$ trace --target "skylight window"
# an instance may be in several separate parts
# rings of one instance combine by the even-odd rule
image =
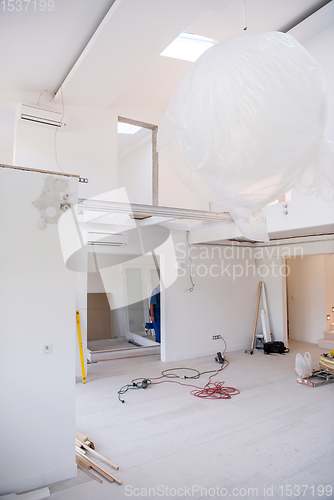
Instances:
[[[193,62],[208,49],[217,43],[217,41],[212,39],[189,33],[183,32],[159,55]]]
[[[139,131],[142,127],[136,126],[131,124],[120,122],[118,122],[118,133],[121,134],[134,134]]]

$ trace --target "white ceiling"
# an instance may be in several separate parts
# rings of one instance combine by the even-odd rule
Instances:
[[[40,93],[45,90],[56,92],[63,81],[63,91],[66,104],[102,107],[100,108],[128,106],[165,108],[176,87],[192,63],[166,58],[159,55],[165,47],[183,31],[195,32],[200,35],[221,40],[243,29],[243,0],[55,0],[53,12],[41,12],[28,7],[27,12],[4,11],[1,4],[0,21],[0,65],[1,69],[0,94],[11,90]],[[259,31],[287,30],[326,4],[329,0],[246,0],[246,17],[248,29]]]
[[[7,0],[0,10],[0,56],[1,68],[0,91],[16,90],[31,92],[41,92],[45,90],[56,90],[74,63],[112,5],[115,0],[54,0],[54,10],[41,12],[38,8],[39,1],[35,12],[32,1],[28,6],[24,1],[22,11],[8,11]],[[16,8],[16,2],[12,2]]]

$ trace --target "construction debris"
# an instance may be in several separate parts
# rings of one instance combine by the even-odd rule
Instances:
[[[82,433],[76,430],[75,432],[76,434],[76,440],[80,441],[84,443],[89,447],[94,450],[95,448],[95,446],[93,442],[89,440],[87,436],[86,436]]]
[[[92,473],[87,469],[85,468],[87,467],[80,465],[77,461],[77,467],[79,468],[92,477],[96,480],[101,483],[103,482],[102,480]]]
[[[322,370],[313,371],[310,377],[302,378],[304,377],[297,377],[297,381],[298,383],[312,387],[316,387],[322,385],[328,384],[330,383],[334,383],[334,374],[328,371]]]
[[[91,449],[86,445],[80,441],[78,440],[76,440],[76,447],[78,447],[81,449],[84,448],[84,450],[88,450],[84,453],[86,456],[87,451],[89,451],[95,456],[109,465],[116,470],[119,470],[119,466],[116,465],[101,455],[95,451]],[[81,445],[82,448],[80,448]]]
[[[92,455],[118,471],[119,467],[109,460],[95,451],[95,447],[93,443],[88,439],[89,438],[76,430],[76,440],[75,444],[76,448],[76,456],[77,466],[82,470],[90,475],[95,479],[102,482],[99,478],[90,472],[89,473],[89,469],[93,469],[102,476],[106,479],[111,482],[115,482],[120,485],[122,485],[122,481],[117,478],[106,469],[102,467],[88,456]]]
[[[331,352],[325,355],[325,353],[320,356],[320,363],[319,365],[321,370],[327,371],[333,373],[334,373],[334,357],[332,353],[333,351]]]

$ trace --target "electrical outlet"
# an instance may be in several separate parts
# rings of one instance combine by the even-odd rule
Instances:
[[[52,352],[53,345],[51,344],[47,344],[42,346],[42,350],[43,354],[51,354]]]
[[[222,337],[219,335],[215,335],[211,338],[214,340],[220,339]]]

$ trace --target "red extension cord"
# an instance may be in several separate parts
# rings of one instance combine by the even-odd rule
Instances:
[[[174,380],[166,380],[166,376],[162,375],[159,377],[149,379],[151,384],[159,384],[167,382],[176,383],[180,385],[194,388],[190,393],[195,396],[200,398],[211,399],[231,399],[232,396],[240,393],[240,391],[233,387],[224,386],[225,381],[212,383],[211,379],[228,366],[229,362],[225,359],[225,363],[214,373],[209,377],[209,381],[203,388],[190,384],[184,383]],[[225,346],[222,355],[223,359],[224,358],[227,346],[225,340],[221,337],[224,342]],[[138,378],[132,380],[131,383],[135,382],[142,379]],[[179,376],[172,373],[168,376],[175,376],[177,379]]]

